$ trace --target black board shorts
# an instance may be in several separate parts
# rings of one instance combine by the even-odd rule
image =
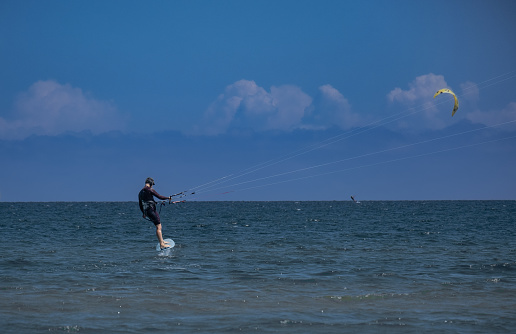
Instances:
[[[155,224],[153,225],[157,225],[161,224],[159,215],[156,210],[155,206],[151,205],[147,207],[145,211],[145,215]]]

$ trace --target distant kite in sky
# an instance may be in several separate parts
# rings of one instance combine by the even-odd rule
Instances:
[[[453,95],[455,100],[454,109],[453,107],[452,116],[453,116],[458,109],[459,105],[458,99],[457,98],[453,91],[449,90],[451,89],[444,88],[439,90],[435,93],[434,98],[439,95],[443,93],[448,93]]]

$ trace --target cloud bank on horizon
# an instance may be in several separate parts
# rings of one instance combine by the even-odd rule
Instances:
[[[325,130],[331,128],[346,130],[379,122],[363,110],[356,110],[345,96],[330,84],[320,86],[316,95],[312,97],[295,85],[273,86],[268,90],[257,85],[255,81],[242,79],[227,86],[221,94],[207,107],[202,119],[191,129],[184,132],[190,135],[211,136],[243,131],[260,132],[274,131],[279,132],[290,132],[297,129],[314,130]],[[117,108],[114,102],[95,99],[91,94],[69,84],[61,84],[53,80],[37,81],[17,96],[10,118],[0,118],[0,140],[20,140],[33,135],[42,135],[53,136],[65,133],[88,131],[95,135],[106,132],[127,130],[126,121],[127,117]],[[449,87],[443,75],[430,73],[417,77],[408,84],[408,90],[397,87],[390,91],[386,96],[389,105],[397,107],[399,113],[418,114],[418,117],[403,118],[395,122],[394,127],[401,131],[441,130],[464,118],[472,123],[490,126],[516,119],[516,102],[510,102],[504,109],[483,111],[474,108],[480,97],[479,87],[475,83],[467,81],[461,84],[459,97],[462,106],[469,106],[471,111],[466,113],[459,111],[454,119],[447,117],[451,109],[449,99],[442,98],[435,100],[432,95],[439,89]]]

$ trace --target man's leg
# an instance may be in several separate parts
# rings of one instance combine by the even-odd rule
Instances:
[[[166,248],[170,245],[169,244],[164,242],[162,235],[162,228],[161,224],[156,224],[156,234],[161,247],[162,248]]]
[[[169,247],[169,244],[164,242],[162,235],[162,226],[161,226],[159,214],[154,210],[147,210],[147,215],[151,221],[155,224],[156,228],[156,234],[161,248],[165,248]]]

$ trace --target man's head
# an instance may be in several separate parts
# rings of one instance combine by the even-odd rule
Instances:
[[[153,179],[154,178],[149,177],[145,180],[145,184],[147,184],[152,187],[154,184],[155,186],[155,183]]]

